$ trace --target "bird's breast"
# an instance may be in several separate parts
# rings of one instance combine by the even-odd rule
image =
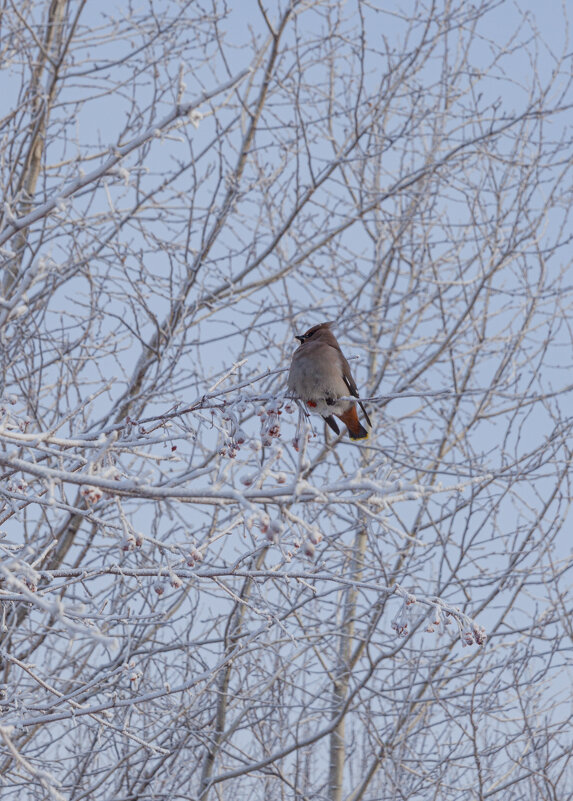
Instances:
[[[289,375],[288,383],[289,389],[305,401],[318,401],[326,399],[333,399],[348,395],[348,390],[343,379],[341,367],[337,359],[322,357],[320,353],[310,356],[297,352],[294,356]],[[334,410],[330,409],[330,414]]]

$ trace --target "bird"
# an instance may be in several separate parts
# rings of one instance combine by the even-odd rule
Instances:
[[[350,367],[334,335],[330,330],[331,322],[325,322],[309,328],[304,334],[294,336],[301,343],[293,354],[288,379],[288,389],[310,408],[322,416],[330,428],[338,435],[340,431],[334,417],[339,419],[346,425],[351,440],[367,439],[369,433],[359,421],[355,403],[347,400],[342,401],[338,399],[350,395],[356,397],[369,427],[372,427],[370,419],[359,397],[356,384],[351,374]]]

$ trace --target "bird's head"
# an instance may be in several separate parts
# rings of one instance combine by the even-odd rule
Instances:
[[[330,333],[330,326],[334,324],[333,322],[329,321],[314,326],[307,330],[304,334],[300,335],[296,335],[295,338],[302,344],[309,341],[320,338],[321,334],[327,331]]]

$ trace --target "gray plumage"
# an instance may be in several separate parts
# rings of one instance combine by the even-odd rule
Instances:
[[[339,428],[332,416],[340,417],[347,426],[352,439],[359,439],[366,437],[368,433],[360,424],[356,415],[354,401],[339,401],[338,398],[351,395],[358,399],[358,392],[347,361],[342,352],[335,337],[330,330],[330,323],[326,322],[311,328],[304,334],[296,336],[301,344],[293,354],[288,380],[289,389],[315,411],[323,416],[328,425],[338,434]],[[370,427],[371,423],[362,403],[358,401]]]

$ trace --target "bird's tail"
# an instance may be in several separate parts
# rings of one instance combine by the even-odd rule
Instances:
[[[337,415],[347,427],[350,438],[354,440],[364,439],[369,436],[368,432],[361,424],[358,418],[355,405],[354,405],[341,415]]]

